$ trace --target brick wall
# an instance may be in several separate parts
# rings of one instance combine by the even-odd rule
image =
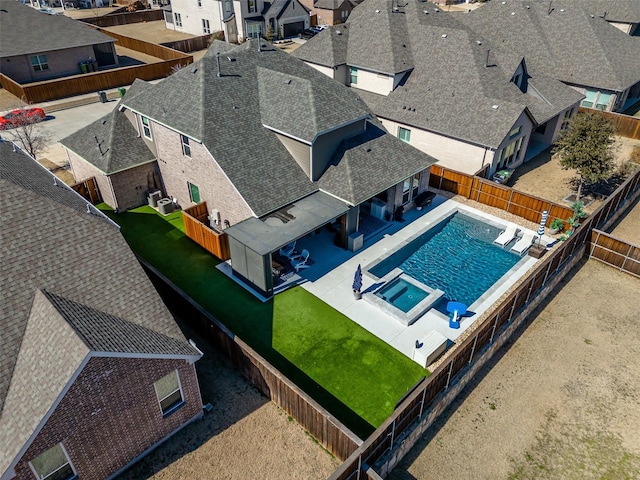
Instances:
[[[202,407],[194,365],[182,360],[134,359],[128,358],[103,358],[93,357],[88,363],[23,456],[15,469],[18,479],[35,479],[28,462],[56,444],[62,442],[79,477],[84,480],[104,479],[124,466],[134,458],[194,417],[202,414]],[[175,369],[179,371],[185,405],[163,419],[153,383]]]
[[[72,152],[67,149],[70,165],[76,182],[80,182],[89,178],[95,177],[99,190],[104,202],[112,208],[117,208],[117,204],[112,191],[109,180],[101,171]]]
[[[117,208],[122,211],[137,207],[148,203],[147,194],[152,189],[161,189],[159,184],[154,186],[154,175],[157,171],[157,162],[154,161],[149,163],[132,168],[125,171],[110,175],[111,184],[116,196]]]
[[[203,145],[198,143],[194,140],[190,140],[191,157],[183,156],[180,134],[158,124],[153,124],[153,131],[158,153],[158,164],[167,195],[178,199],[178,203],[184,208],[194,205],[190,198],[188,181],[199,187],[200,201],[206,201],[209,211],[216,209],[220,211],[222,221],[227,220],[232,225],[252,216],[252,212],[247,204]]]

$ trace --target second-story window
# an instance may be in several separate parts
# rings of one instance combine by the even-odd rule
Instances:
[[[202,19],[203,33],[206,34],[210,34],[211,32],[210,27],[210,23],[208,19]]]
[[[355,67],[349,67],[350,75],[350,84],[357,84],[358,69]]]
[[[256,0],[248,0],[248,12],[251,13],[256,13],[257,11],[257,7]]]
[[[191,151],[189,142],[189,138],[183,135],[181,135],[181,141],[183,154],[186,156],[191,157]]]
[[[182,27],[181,13],[176,13],[174,12],[175,21],[175,25],[178,27]]]
[[[141,116],[141,120],[143,129],[143,133],[146,138],[151,139],[152,139],[152,135],[151,130],[149,119],[147,117]]]
[[[197,3],[198,7],[202,7],[202,0],[197,0]]]
[[[225,0],[225,11],[226,13],[230,13],[232,10],[232,4],[230,0]]]

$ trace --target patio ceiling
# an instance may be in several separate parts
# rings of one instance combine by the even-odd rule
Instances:
[[[224,230],[229,236],[259,254],[264,255],[271,253],[342,215],[348,211],[350,207],[342,201],[323,192],[318,191],[283,208],[260,218],[250,218]]]

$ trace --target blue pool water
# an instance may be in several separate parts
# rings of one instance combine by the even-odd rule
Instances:
[[[493,244],[501,229],[457,212],[424,233],[407,245],[372,267],[369,271],[378,277],[382,277],[397,267],[407,274],[432,288],[444,291],[444,298],[440,303],[440,308],[448,301],[458,301],[469,306],[486,291],[520,260],[520,256]]]
[[[408,312],[430,294],[415,285],[400,278],[397,278],[382,288],[376,294],[397,308],[406,313]]]

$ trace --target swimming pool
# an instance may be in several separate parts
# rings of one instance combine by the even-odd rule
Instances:
[[[492,243],[501,232],[501,228],[465,214],[458,211],[443,220],[385,258],[369,269],[369,273],[379,278],[383,277],[395,268],[399,268],[407,275],[432,288],[445,291],[439,306],[445,305],[449,301],[456,301],[470,306],[521,260],[520,256]]]

